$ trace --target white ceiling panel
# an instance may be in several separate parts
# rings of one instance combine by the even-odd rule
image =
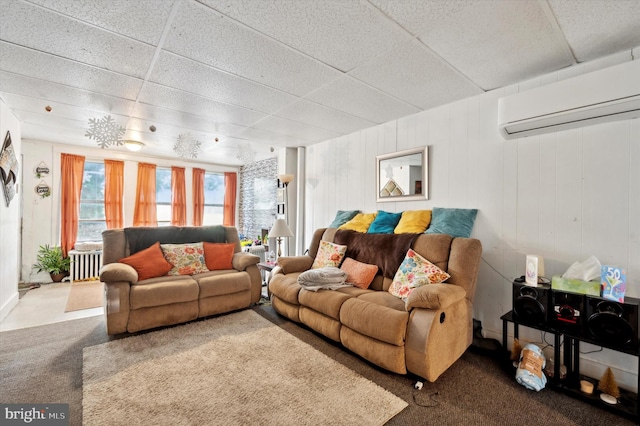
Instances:
[[[270,116],[253,125],[252,128],[260,129],[270,131],[274,133],[291,136],[308,142],[302,144],[307,145],[311,143],[319,142],[337,137],[341,135],[340,133],[333,132],[329,130],[319,128],[283,118],[274,116]]]
[[[78,88],[111,95],[126,99],[135,99],[142,85],[142,80],[111,72],[87,65],[77,63],[58,57],[6,43],[0,41],[0,66],[2,70]]]
[[[291,47],[342,71],[346,72],[390,49],[396,44],[405,41],[408,37],[397,26],[371,7],[366,2],[337,0],[282,0],[275,2],[248,0],[197,0]]]
[[[297,95],[303,95],[337,77],[339,73],[331,68],[305,56],[275,41],[245,27],[237,25],[205,6],[187,2],[179,10],[164,47],[167,50],[257,82]]]
[[[133,101],[91,92],[84,90],[6,72],[0,70],[0,92],[4,93],[3,97],[9,97],[12,93],[27,97],[43,108],[47,105],[54,107],[58,104],[72,106],[77,106],[82,109],[86,109],[121,115],[128,115],[134,105]]]
[[[0,0],[0,97],[23,121],[22,138],[87,146],[88,118],[112,115],[126,122],[127,136],[136,135],[146,146],[143,155],[176,157],[171,148],[177,134],[187,132],[221,140],[204,148],[199,161],[233,165],[274,156],[275,146],[304,146],[376,125],[495,88],[508,86],[560,70],[565,76],[574,73],[568,65],[588,59],[603,67],[602,57],[617,54],[623,60],[632,57],[631,49],[640,49],[640,0],[123,0]],[[43,112],[46,105],[54,107],[51,113]],[[158,129],[154,134],[148,130],[151,123]]]
[[[22,46],[109,70],[115,71],[137,77],[144,77],[149,66],[155,50],[152,46],[94,27],[43,8],[20,1],[0,1],[0,26],[3,40]],[[17,21],[12,18],[18,14],[24,18]],[[65,31],[58,31],[63,27]]]
[[[555,30],[537,1],[474,0],[462,2],[427,2],[420,0],[411,0],[400,2],[385,0],[370,0],[415,35],[436,53],[483,89],[487,90],[514,83],[573,64],[573,60],[558,41]]]
[[[581,62],[593,59],[637,46],[640,29],[640,0],[596,0],[576,2],[575,0],[549,0],[550,5],[565,36],[571,46],[576,57]],[[616,32],[611,33],[614,27]]]
[[[306,100],[300,100],[275,113],[276,115],[285,118],[308,124],[313,126],[332,130],[339,133],[346,134],[356,131],[363,128],[374,126],[376,123],[357,117],[353,115]]]
[[[102,1],[80,0],[26,0],[30,2],[72,17],[99,27],[155,46],[159,41],[168,19],[175,0],[160,1],[156,0],[114,0]]]
[[[376,123],[382,123],[417,112],[419,109],[396,99],[382,92],[372,88],[350,77],[345,76],[321,88],[307,97],[308,99]]]
[[[144,88],[140,97],[140,102],[185,112],[192,114],[210,118],[212,122],[220,121],[234,123],[244,125],[249,125],[265,117],[267,115],[252,110],[228,104],[223,103],[199,96],[152,83],[148,83]]]
[[[286,93],[208,66],[164,51],[160,56],[150,77],[150,81],[179,89],[226,103],[237,105],[267,113],[272,113],[295,101],[297,97]],[[188,74],[189,78],[185,78]]]
[[[483,91],[461,75],[452,71],[451,67],[444,63],[426,47],[416,40],[411,41],[388,52],[376,60],[365,64],[352,71],[350,75],[374,87],[387,92],[408,103],[423,109],[427,109],[448,102],[479,94]]]

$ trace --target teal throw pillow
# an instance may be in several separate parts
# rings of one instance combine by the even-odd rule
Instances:
[[[434,234],[439,233],[444,234],[448,234],[454,237],[462,237],[469,238],[477,215],[478,209],[437,208],[433,208],[431,224],[425,233],[430,234]]]
[[[334,220],[329,226],[329,228],[337,228],[355,217],[361,211],[357,210],[347,211],[343,211],[339,210]]]
[[[375,219],[372,223],[366,233],[393,234],[395,228],[401,219],[402,213],[392,213],[384,211],[378,210],[378,212]]]

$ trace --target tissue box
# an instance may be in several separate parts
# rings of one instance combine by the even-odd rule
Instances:
[[[551,286],[553,290],[557,290],[581,294],[596,296],[600,296],[601,286],[600,281],[584,281],[576,279],[569,279],[558,276],[553,276]]]

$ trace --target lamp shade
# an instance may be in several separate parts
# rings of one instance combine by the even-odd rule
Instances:
[[[277,219],[274,224],[269,233],[268,237],[271,238],[289,237],[293,237],[293,234],[289,227],[284,219]]]
[[[287,185],[294,180],[294,175],[292,174],[280,174],[282,175],[278,175],[278,179],[284,184]]]

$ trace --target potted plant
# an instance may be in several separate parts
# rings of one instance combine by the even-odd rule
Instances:
[[[37,262],[32,266],[38,269],[38,272],[48,272],[53,282],[60,282],[66,276],[67,276],[70,270],[71,259],[68,257],[63,257],[62,249],[58,246],[50,247],[48,244],[40,247],[37,256]]]

